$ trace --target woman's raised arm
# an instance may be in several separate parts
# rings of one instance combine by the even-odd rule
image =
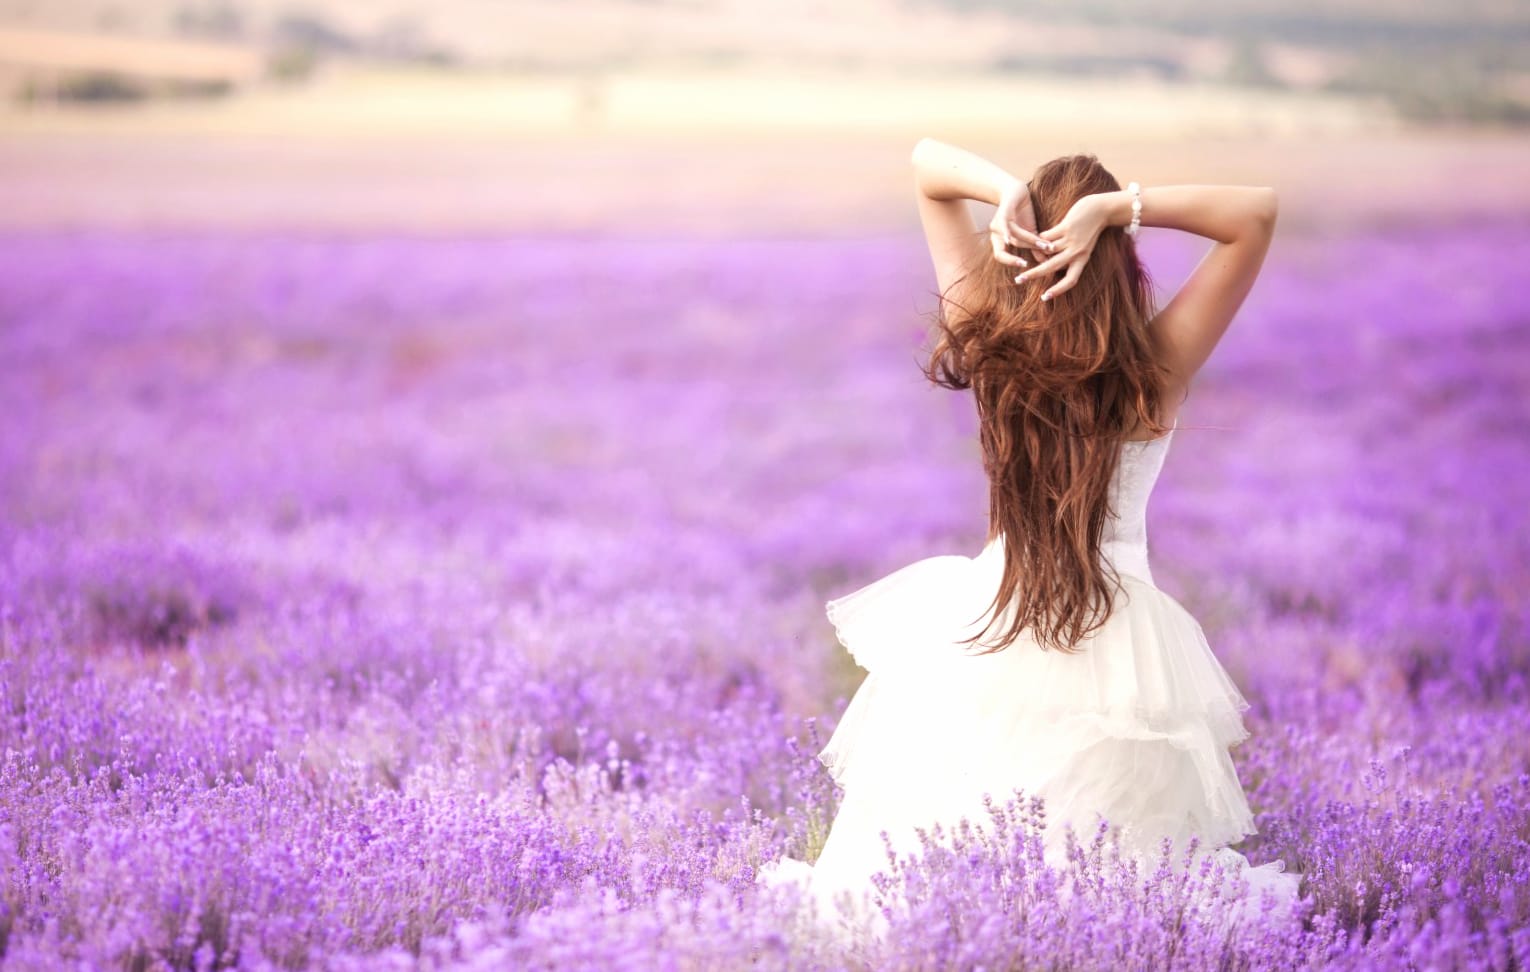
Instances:
[[[1189,384],[1226,332],[1256,280],[1272,240],[1278,212],[1277,193],[1272,187],[1221,185],[1170,185],[1141,188],[1141,225],[1183,230],[1216,241],[1185,283],[1152,322],[1151,329],[1181,394],[1188,391]],[[1131,218],[1131,192],[1123,191],[1098,194],[1110,225],[1126,226]]]
[[[1250,235],[1267,234],[1277,215],[1277,197],[1274,188],[1236,185],[1166,185],[1141,188],[1141,225],[1182,230],[1222,243],[1231,243]],[[1096,194],[1105,206],[1109,225],[1125,226],[1130,222],[1132,194],[1126,190]]]
[[[1024,182],[997,165],[973,153],[927,137],[915,145],[911,160],[915,170],[918,210],[940,290],[944,294],[980,259],[991,258],[1011,266],[1024,267],[1026,262],[1005,249],[1009,243],[1041,246]],[[998,207],[986,239],[967,207],[966,200],[976,200]]]

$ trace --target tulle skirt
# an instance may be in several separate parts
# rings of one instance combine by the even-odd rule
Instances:
[[[1135,573],[1122,573],[1109,618],[1070,653],[1041,649],[1027,630],[1005,650],[983,655],[960,641],[982,630],[1003,570],[1003,543],[993,542],[976,557],[941,556],[920,560],[826,605],[841,643],[868,673],[818,757],[845,793],[821,853],[813,865],[787,858],[761,868],[761,882],[800,884],[828,909],[844,890],[859,896],[870,888],[870,875],[889,866],[882,830],[899,854],[918,850],[916,828],[984,818],[983,796],[1002,803],[1016,791],[1044,800],[1048,860],[1061,865],[1067,828],[1087,843],[1103,816],[1121,849],[1151,861],[1167,837],[1182,849],[1192,836],[1231,875],[1243,878],[1255,899],[1268,890],[1285,911],[1296,899],[1301,878],[1277,862],[1256,868],[1227,845],[1258,832],[1228,748],[1248,738],[1242,717],[1249,704],[1212,652],[1199,622],[1172,597]]]

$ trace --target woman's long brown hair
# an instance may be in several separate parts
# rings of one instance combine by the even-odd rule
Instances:
[[[960,302],[942,298],[935,345],[924,369],[928,379],[946,388],[973,390],[980,419],[980,441],[989,487],[989,540],[1003,538],[1005,564],[989,622],[969,643],[984,637],[1008,614],[1000,640],[981,654],[1005,649],[1028,627],[1041,647],[1073,652],[1080,640],[1107,621],[1112,605],[1112,583],[1099,556],[1112,482],[1126,436],[1140,421],[1156,435],[1168,431],[1157,419],[1169,377],[1146,326],[1156,313],[1152,283],[1132,241],[1119,226],[1102,230],[1076,284],[1043,303],[1041,293],[1063,277],[1061,272],[1016,285],[1016,271],[994,260],[990,252],[949,290],[961,289]],[[1036,170],[1029,187],[1039,232],[1062,220],[1076,200],[1088,194],[1120,190],[1120,183],[1089,153],[1053,159]],[[1033,268],[1049,255],[1032,251],[1025,254]]]

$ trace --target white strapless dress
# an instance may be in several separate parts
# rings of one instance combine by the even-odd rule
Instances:
[[[861,895],[871,889],[870,875],[889,867],[881,830],[901,854],[918,849],[915,827],[985,820],[984,793],[1003,803],[1017,788],[1045,800],[1047,858],[1061,865],[1065,826],[1088,842],[1101,815],[1114,827],[1123,850],[1154,861],[1166,836],[1181,849],[1191,836],[1231,874],[1248,881],[1250,914],[1267,890],[1286,912],[1297,896],[1302,875],[1285,872],[1281,861],[1257,867],[1227,845],[1258,832],[1228,749],[1248,737],[1242,715],[1249,705],[1211,650],[1201,627],[1187,609],[1155,585],[1148,561],[1145,509],[1175,430],[1159,438],[1123,443],[1102,550],[1123,582],[1109,620],[1081,643],[1075,655],[1043,650],[1025,634],[996,654],[972,655],[958,641],[980,630],[1003,570],[1003,540],[992,541],[975,557],[951,555],[922,559],[826,605],[840,641],[867,673],[819,757],[845,793],[817,862],[782,858],[759,869],[760,883],[803,885],[829,916],[840,891]]]

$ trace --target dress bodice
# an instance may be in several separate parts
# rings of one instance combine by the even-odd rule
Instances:
[[[1122,454],[1109,490],[1111,512],[1107,516],[1101,539],[1101,559],[1113,566],[1118,574],[1130,574],[1156,586],[1149,566],[1146,515],[1149,498],[1160,473],[1173,435],[1177,428],[1177,420],[1168,432],[1153,439],[1122,442]],[[978,556],[984,563],[1002,563],[1004,543],[1000,536],[990,541]]]
[[[1110,486],[1110,503],[1113,514],[1107,517],[1101,544],[1101,556],[1114,566],[1118,573],[1130,573],[1154,584],[1148,560],[1146,517],[1148,501],[1163,465],[1178,420],[1168,433],[1153,439],[1123,442],[1121,458]]]

